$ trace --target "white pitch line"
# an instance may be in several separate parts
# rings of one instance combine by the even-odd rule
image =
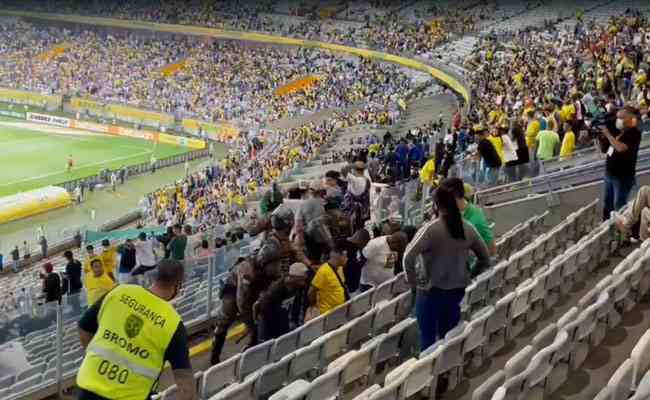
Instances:
[[[0,121],[0,126],[15,128],[26,130],[39,134],[46,134],[68,140],[73,140],[85,142],[93,141],[92,137],[109,138],[113,138],[115,137],[108,134],[78,130],[69,128],[65,128],[41,124],[25,122],[14,122]],[[117,145],[113,144],[112,147],[117,147],[129,149],[135,149],[139,150],[143,147],[124,145]],[[7,142],[10,144],[13,142]]]
[[[117,161],[128,159],[141,156],[147,154],[151,154],[151,151],[145,151],[138,153],[127,156],[119,157],[111,159],[93,163],[82,165],[74,168],[76,169],[80,169]],[[67,171],[63,170],[64,171],[50,173],[37,176],[26,179],[0,184],[0,187],[10,186],[16,184],[44,178],[64,173]]]

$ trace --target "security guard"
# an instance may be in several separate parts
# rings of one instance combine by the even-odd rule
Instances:
[[[134,285],[121,285],[112,290],[86,311],[79,322],[80,343],[87,351],[77,377],[77,385],[80,389],[79,400],[147,400],[156,387],[165,362],[169,360],[178,389],[176,399],[192,400],[196,398],[188,347],[187,333],[179,315],[169,302],[178,294],[183,280],[183,265],[175,260],[165,259],[159,263],[155,280],[150,290]]]
[[[221,354],[226,341],[228,329],[238,319],[247,326],[250,337],[249,348],[258,343],[257,330],[252,311],[253,304],[258,300],[260,293],[267,289],[271,283],[287,276],[291,263],[304,261],[304,255],[289,241],[289,236],[294,224],[294,214],[288,206],[281,205],[272,212],[270,220],[272,231],[267,233],[259,251],[236,264],[226,278],[220,296],[222,301],[217,312],[211,360],[212,365],[219,363]]]

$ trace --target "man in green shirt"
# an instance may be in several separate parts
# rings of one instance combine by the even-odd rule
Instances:
[[[551,130],[541,130],[537,136],[537,159],[542,161],[549,160],[555,157],[558,153],[557,148],[558,150],[560,144],[560,140],[559,135],[555,132]]]
[[[175,225],[173,228],[174,236],[168,244],[167,249],[170,253],[170,258],[176,260],[180,261],[184,261],[185,255],[185,251],[187,244],[187,236],[183,235],[182,229],[180,225]]]
[[[448,178],[443,180],[440,186],[445,188],[453,193],[460,212],[465,220],[474,227],[488,248],[490,256],[496,255],[496,245],[492,230],[482,210],[473,204],[467,201],[465,197],[465,189],[463,181],[458,178]]]

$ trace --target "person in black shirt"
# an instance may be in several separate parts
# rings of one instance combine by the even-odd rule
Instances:
[[[81,312],[80,299],[80,294],[82,287],[81,274],[82,276],[82,264],[77,260],[75,260],[72,252],[68,250],[64,252],[64,257],[66,258],[67,262],[65,269],[65,278],[68,282],[68,300],[72,307],[75,314],[79,314]]]
[[[478,146],[478,153],[483,161],[483,167],[484,181],[488,184],[493,184],[497,181],[499,169],[501,166],[501,160],[494,146],[488,138],[489,134],[488,130],[481,127],[478,130],[479,139]]]
[[[69,295],[75,294],[81,291],[82,287],[81,275],[82,273],[82,267],[81,263],[77,260],[75,260],[72,252],[68,250],[64,252],[64,257],[66,258],[67,262],[65,269],[65,275],[68,281],[68,291]]]
[[[361,274],[361,270],[366,261],[361,251],[367,244],[370,240],[370,234],[366,228],[362,228],[357,231],[351,237],[346,240],[348,258],[348,262],[345,269],[344,268],[345,281],[350,291],[355,292],[359,287]]]
[[[136,250],[133,244],[131,239],[127,239],[125,243],[119,246],[117,250],[120,255],[119,272],[118,276],[120,283],[130,283],[132,270],[136,267]]]
[[[622,208],[627,202],[629,194],[635,183],[636,167],[637,159],[641,138],[641,132],[638,128],[639,114],[635,107],[628,106],[618,112],[615,127],[602,126],[600,141],[602,151],[607,155],[606,164],[604,204],[603,215],[604,220],[609,219],[611,212]]]
[[[259,323],[259,337],[260,341],[270,340],[281,336],[287,333],[292,329],[302,324],[302,319],[306,310],[306,293],[307,283],[310,277],[310,269],[302,263],[295,263],[290,266],[288,275],[284,278],[274,281],[253,306],[253,316]]]
[[[45,294],[45,302],[50,302],[55,301],[60,302],[61,298],[61,281],[59,275],[53,271],[53,265],[49,262],[44,265],[44,272],[46,273],[41,275],[43,282],[43,291]]]

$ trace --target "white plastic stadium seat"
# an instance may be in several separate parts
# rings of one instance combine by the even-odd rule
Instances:
[[[322,336],[325,331],[324,323],[325,321],[323,315],[313,319],[304,324],[300,329],[299,346],[304,346],[309,344],[313,341]]]
[[[477,367],[482,365],[484,360],[483,354],[487,336],[486,332],[488,319],[494,314],[494,307],[489,306],[480,310],[472,316],[467,328],[470,331],[465,343],[463,351],[465,358],[471,357],[473,366]]]
[[[506,339],[506,333],[509,327],[509,312],[510,306],[515,297],[515,293],[511,292],[496,303],[494,308],[494,312],[488,319],[486,326],[487,348],[486,356],[491,356],[501,349],[505,345]]]
[[[473,392],[471,400],[491,400],[499,386],[503,385],[505,381],[505,375],[502,371],[498,371],[490,377],[477,388]]]
[[[634,347],[630,355],[633,365],[633,387],[636,387],[643,376],[650,371],[650,330],[648,330],[640,339]]]
[[[309,387],[307,395],[307,400],[332,400],[337,399],[343,385],[342,376],[342,369],[338,368],[333,369],[328,371],[314,380]]]
[[[274,392],[283,387],[288,380],[289,376],[289,368],[291,360],[296,355],[290,354],[275,363],[263,367],[259,372],[259,375],[254,385],[254,391],[256,398],[264,397]]]
[[[319,372],[321,368],[321,351],[322,343],[315,342],[308,346],[300,348],[295,351],[295,357],[292,359],[290,367],[290,375],[291,379],[301,378],[307,375]]]
[[[269,400],[301,400],[305,398],[307,394],[310,383],[304,380],[296,380],[291,383],[269,397]]]
[[[611,377],[607,385],[610,392],[610,400],[627,400],[632,391],[632,387],[634,383],[633,368],[633,364],[630,359],[626,359]]]
[[[380,386],[376,384],[369,387],[361,393],[355,397],[354,398],[353,400],[369,400],[373,394],[381,390],[381,386]]]
[[[289,332],[281,336],[275,340],[274,345],[271,351],[271,361],[277,361],[281,359],[281,358],[297,349],[300,330],[298,329],[294,329]]]
[[[346,348],[349,331],[345,326],[326,334],[315,341],[322,345],[321,350],[321,361],[323,365],[335,359],[344,352]]]
[[[349,303],[344,303],[325,314],[325,331],[328,332],[333,330],[343,325],[347,320],[348,315]]]
[[[376,310],[373,309],[347,323],[344,328],[349,330],[348,339],[348,348],[354,348],[359,346],[357,345],[364,341],[372,335],[372,328]]]
[[[387,330],[389,326],[395,322],[397,309],[398,301],[392,300],[394,301],[378,303],[375,307],[377,308],[373,322],[373,326],[372,331],[374,335],[378,334]]]
[[[243,382],[231,385],[227,387],[214,396],[208,400],[256,400],[255,396],[253,392],[254,383],[255,383],[256,374],[251,374],[249,379],[244,380]]]
[[[400,398],[410,398],[427,387],[429,393],[436,393],[436,389],[437,379],[432,378],[438,366],[443,347],[441,346],[426,356],[410,364],[407,370],[403,372]]]
[[[270,360],[270,353],[274,343],[274,341],[268,341],[250,348],[243,352],[240,359],[238,370],[238,377],[240,381],[252,373],[259,370],[262,367]]]

